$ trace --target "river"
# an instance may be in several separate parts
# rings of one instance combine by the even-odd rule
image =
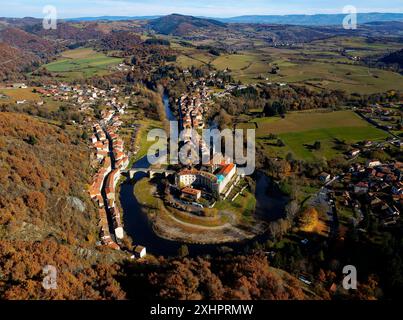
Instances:
[[[147,248],[147,252],[159,256],[176,256],[180,247],[183,243],[160,238],[155,234],[149,221],[146,215],[142,213],[141,206],[136,199],[133,193],[135,183],[146,175],[143,173],[137,173],[132,181],[128,181],[120,186],[120,201],[122,208],[125,228],[125,232],[133,239],[134,243],[142,245]],[[256,193],[257,203],[256,214],[263,219],[269,221],[277,219],[283,215],[285,206],[287,200],[278,190],[266,175],[261,172],[256,172]],[[222,252],[223,247],[231,248],[234,252],[243,252],[245,248],[249,246],[256,241],[264,243],[267,239],[267,235],[261,235],[254,239],[238,243],[232,243],[216,245],[207,245],[187,244],[190,256],[204,255],[207,254],[214,255]],[[177,121],[169,105],[168,95],[164,95],[163,99],[168,121]],[[145,168],[149,166],[146,156],[136,162],[133,167],[141,168]]]

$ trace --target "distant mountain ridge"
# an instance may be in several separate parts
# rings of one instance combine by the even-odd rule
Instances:
[[[346,16],[346,14],[316,14],[312,15],[257,15],[243,16],[228,18],[220,18],[216,20],[227,23],[246,23],[269,24],[282,24],[305,25],[334,25],[341,24]],[[379,21],[403,21],[403,13],[357,13],[357,23],[362,24]]]
[[[196,17],[199,19],[205,19],[218,21],[224,23],[273,24],[311,25],[330,25],[341,24],[346,15],[347,14],[315,14],[311,15],[297,14],[292,15],[249,15],[226,18]],[[375,13],[358,13],[357,17],[358,23],[362,24],[377,21],[403,21],[403,13]],[[84,17],[65,19],[67,21],[93,21],[102,20],[110,21],[133,20],[154,20],[166,17],[162,15],[156,15],[154,16],[111,16],[89,17]]]
[[[109,16],[89,17],[85,17],[73,18],[63,19],[66,21],[72,21],[70,22],[79,21],[115,21],[136,20],[151,20],[160,18],[163,16],[157,15],[155,16]]]

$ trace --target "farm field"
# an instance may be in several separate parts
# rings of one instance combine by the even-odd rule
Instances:
[[[359,65],[343,64],[332,62],[323,62],[316,61],[312,62],[302,62],[294,66],[290,66],[280,67],[280,72],[276,75],[272,75],[268,76],[269,80],[273,82],[298,83],[307,83],[315,86],[321,89],[339,89],[351,93],[356,92],[368,94],[372,93],[383,92],[388,90],[397,89],[403,86],[403,77],[397,73],[389,71],[371,68]]]
[[[257,125],[256,137],[258,142],[271,157],[285,157],[288,153],[292,153],[296,159],[311,160],[325,158],[329,160],[343,154],[336,148],[338,142],[353,143],[365,140],[370,140],[374,141],[381,140],[387,137],[387,133],[374,127],[363,120],[352,111],[334,111],[336,112],[318,113],[295,112],[286,115],[286,119],[276,118],[262,118],[254,120]],[[312,145],[317,141],[321,142],[321,148],[318,150],[313,150]],[[239,126],[252,128],[256,126],[252,122]],[[280,147],[275,144],[279,138],[286,146]],[[277,138],[273,139],[269,138],[269,134],[275,134]]]
[[[15,102],[18,100],[24,100],[31,101],[35,102],[40,100],[40,96],[36,93],[33,92],[34,87],[31,87],[27,88],[12,88],[0,89],[0,94],[5,96],[5,98],[1,99],[0,102]]]
[[[90,77],[96,75],[100,75],[107,74],[110,67],[121,63],[123,59],[105,56],[105,54],[97,52],[89,48],[80,48],[78,49],[70,50],[63,53],[59,59],[44,66],[48,71],[59,74],[58,75],[66,80]]]
[[[205,64],[205,62],[189,55],[180,55],[177,59],[176,63],[177,63],[183,68],[189,68],[193,66],[198,67],[199,67]]]
[[[277,82],[305,84],[314,89],[337,89],[344,90],[348,93],[356,93],[368,94],[382,92],[403,87],[403,78],[400,74],[387,70],[370,68],[350,59],[355,56],[362,57],[373,55],[380,55],[400,48],[398,43],[367,43],[364,38],[350,38],[336,37],[331,39],[320,40],[294,48],[278,48],[261,45],[253,49],[245,51],[239,51],[235,54],[222,54],[218,57],[212,55],[205,51],[193,48],[183,47],[178,43],[174,43],[174,48],[180,52],[177,62],[182,68],[188,68],[193,65],[199,67],[204,64],[210,64],[220,70],[230,69],[235,79],[247,84],[261,82]],[[280,68],[276,74],[270,74],[271,69],[276,66]],[[343,56],[342,52],[343,48],[345,52]]]
[[[369,42],[363,37],[356,37],[352,38],[348,37],[335,37],[330,39],[319,40],[311,42],[310,46],[320,48],[328,47],[328,50],[337,51],[341,48],[343,48],[348,52],[346,53],[350,55],[354,54],[360,56],[364,56],[371,55],[377,53],[383,53],[386,51],[395,51],[401,49],[401,44],[397,42],[390,42],[386,44],[385,43]]]

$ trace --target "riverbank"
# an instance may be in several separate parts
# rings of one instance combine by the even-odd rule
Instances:
[[[256,221],[254,225],[241,223],[240,224],[238,215],[229,211],[217,211],[217,216],[212,218],[204,217],[198,217],[188,213],[176,211],[174,208],[166,207],[157,194],[157,186],[153,185],[148,178],[143,178],[136,183],[133,196],[135,197],[141,206],[142,213],[146,215],[152,226],[153,231],[160,237],[168,240],[186,243],[201,244],[215,244],[241,242],[252,239],[258,235],[264,233],[267,228],[267,224],[262,221]]]
[[[256,227],[250,230],[246,230],[232,225],[228,223],[220,227],[201,227],[185,223],[176,219],[171,215],[167,220],[157,216],[153,222],[153,231],[160,237],[167,240],[175,241],[187,244],[199,244],[203,245],[210,244],[217,244],[240,243],[253,239],[260,234],[264,233],[267,227],[263,224],[260,225],[260,229]]]

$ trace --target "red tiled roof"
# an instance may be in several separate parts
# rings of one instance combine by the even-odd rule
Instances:
[[[197,195],[202,192],[200,190],[187,187],[185,189],[184,187],[181,191],[184,193],[192,195]]]
[[[222,167],[218,174],[225,175],[225,176],[229,174],[233,169],[235,165],[232,163],[227,165],[226,165]]]

